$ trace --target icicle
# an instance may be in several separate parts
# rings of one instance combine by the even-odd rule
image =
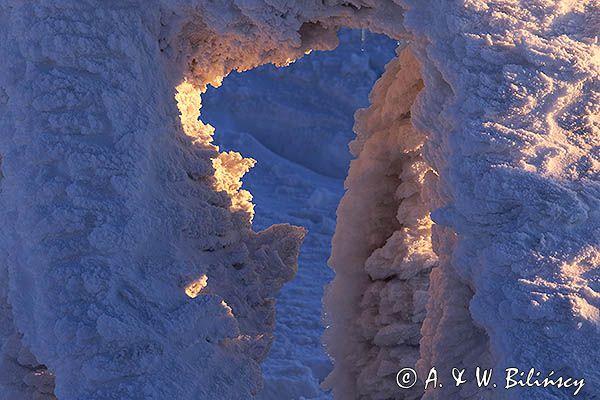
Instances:
[[[366,30],[363,28],[361,31],[361,52],[364,52],[365,50],[365,44]]]

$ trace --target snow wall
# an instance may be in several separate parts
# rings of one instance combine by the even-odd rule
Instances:
[[[442,399],[570,399],[570,392],[552,388],[477,391],[471,386],[403,391],[394,384],[396,371],[416,364],[422,376],[432,365],[447,373],[452,367],[531,368],[587,378],[581,396],[598,395],[600,376],[594,367],[600,356],[596,338],[600,323],[599,163],[600,9],[595,0],[469,1],[413,0],[293,1],[69,1],[26,2],[4,0],[0,2],[0,121],[1,188],[0,284],[0,397],[10,399],[251,399],[261,388],[259,364],[272,342],[274,294],[293,275],[303,230],[282,224],[257,233],[251,229],[251,195],[240,189],[240,178],[254,163],[235,153],[221,153],[211,142],[212,128],[196,120],[200,93],[234,69],[245,70],[269,62],[283,66],[310,50],[335,48],[338,27],[364,28],[408,42],[373,89],[371,107],[358,113],[346,194],[340,205],[331,263],[337,274],[325,297],[327,329],[325,340],[336,367],[325,383],[339,399]]]

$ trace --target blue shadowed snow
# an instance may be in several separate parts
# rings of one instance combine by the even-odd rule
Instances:
[[[302,249],[297,277],[281,290],[277,305],[277,325],[273,347],[264,365],[265,388],[259,398],[263,400],[330,399],[318,386],[332,368],[320,341],[323,330],[321,318],[321,302],[324,287],[333,277],[333,273],[327,266],[331,240],[335,227],[335,211],[343,192],[343,182],[351,156],[346,145],[355,137],[352,131],[354,111],[368,105],[368,93],[390,59],[394,56],[397,43],[382,36],[365,33],[364,42],[361,31],[343,30],[340,46],[333,52],[315,52],[286,68],[266,66],[244,73],[235,73],[228,77],[219,89],[210,88],[202,99],[202,120],[216,127],[215,142],[224,150],[234,150],[257,160],[257,164],[244,178],[244,188],[253,193],[256,213],[253,226],[258,230],[276,223],[286,222],[306,227],[309,231]]]

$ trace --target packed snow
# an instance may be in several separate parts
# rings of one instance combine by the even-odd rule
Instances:
[[[586,380],[579,396],[594,399],[600,392],[598,331],[600,324],[600,185],[600,43],[600,4],[595,0],[295,0],[193,0],[107,1],[54,0],[34,2],[0,0],[0,130],[2,231],[0,235],[0,397],[12,399],[244,399],[282,395],[320,398],[319,381],[338,399],[568,399],[573,392],[553,386],[508,390],[449,385],[423,392],[420,384],[407,391],[394,385],[398,369],[416,366],[421,377],[434,365],[446,381],[452,368],[537,369]],[[325,344],[334,364],[332,371],[313,334],[321,329],[315,313],[305,318],[311,335],[304,343],[293,331],[303,322],[304,294],[321,295],[313,273],[300,272],[298,283],[280,294],[280,302],[295,314],[279,313],[279,334],[274,335],[277,292],[293,278],[306,229],[285,224],[266,226],[280,219],[311,228],[301,260],[305,271],[321,267],[333,226],[331,215],[349,156],[343,150],[348,131],[332,119],[333,112],[314,113],[327,140],[322,141],[279,99],[273,116],[252,117],[245,111],[222,118],[224,152],[212,144],[213,128],[196,118],[208,84],[219,85],[232,70],[245,71],[269,63],[284,67],[313,51],[335,49],[341,27],[365,29],[405,43],[371,92],[371,106],[357,115],[351,162],[337,216],[330,263],[336,275],[325,293]],[[282,144],[274,127],[284,121],[301,134]],[[247,179],[257,189],[255,205],[242,177],[255,164],[248,154],[257,158],[257,174]],[[327,75],[313,80],[333,85],[332,92],[343,93]],[[261,168],[260,155],[272,162]]]

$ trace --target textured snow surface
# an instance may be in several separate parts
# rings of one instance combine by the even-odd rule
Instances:
[[[209,88],[207,94],[202,96],[202,119],[216,127],[215,142],[220,144],[227,135],[222,129],[249,133],[272,152],[282,157],[325,176],[343,180],[346,176],[351,155],[347,145],[354,137],[352,130],[355,110],[369,106],[368,96],[376,79],[382,74],[385,65],[394,55],[397,42],[386,37],[356,30],[343,29],[339,34],[341,44],[333,51],[316,51],[282,69],[268,65],[243,73],[232,73],[219,88]],[[243,146],[236,149],[245,152]]]
[[[434,249],[440,256],[440,265],[431,279],[430,296],[421,345],[421,366],[441,368],[482,365],[556,371],[565,376],[586,377],[586,385],[580,396],[592,398],[600,393],[600,376],[595,366],[600,355],[597,343],[599,277],[599,184],[598,146],[600,137],[598,92],[600,88],[599,3],[592,1],[469,1],[460,7],[444,2],[415,2],[405,17],[405,27],[416,35],[413,48],[422,62],[422,74],[426,89],[412,108],[413,125],[429,134],[423,156],[440,175],[429,188],[437,197],[432,207]],[[452,387],[427,392],[426,399],[471,398],[539,399],[570,398],[571,392],[554,388],[499,391],[475,394],[472,385],[458,392]]]
[[[336,367],[325,383],[338,399],[414,398],[421,394],[395,389],[395,372],[406,363],[448,371],[452,367],[534,368],[587,379],[581,397],[592,398],[600,393],[598,330],[600,326],[600,253],[599,176],[600,6],[596,0],[343,0],[317,1],[257,0],[43,1],[0,0],[0,131],[1,179],[0,290],[0,393],[3,398],[52,398],[52,386],[58,399],[249,399],[262,389],[260,367],[273,339],[275,294],[293,275],[305,230],[282,224],[253,232],[251,194],[240,189],[240,178],[254,162],[233,152],[221,153],[211,142],[212,128],[196,120],[200,94],[209,83],[217,84],[233,69],[246,70],[268,62],[283,66],[311,50],[335,48],[340,26],[369,29],[409,43],[373,90],[371,108],[358,114],[352,164],[340,206],[331,262],[337,276],[326,294],[327,345]],[[555,388],[477,391],[474,387],[446,387],[425,392],[423,399],[567,399],[572,394]]]
[[[338,209],[338,220],[330,263],[336,271],[336,278],[328,289],[325,301],[328,322],[333,326],[326,333],[325,342],[337,363],[325,386],[334,389],[337,398],[368,397],[386,399],[399,395],[394,375],[404,366],[414,366],[419,358],[420,329],[425,315],[429,271],[438,262],[431,246],[431,221],[428,214],[427,199],[423,191],[424,182],[432,172],[420,155],[425,136],[414,129],[410,121],[410,106],[422,87],[417,60],[405,49],[400,57],[388,64],[384,75],[377,83],[371,95],[372,107],[357,113],[355,129],[359,137],[349,146],[358,159],[352,161],[346,184],[347,190]],[[407,398],[418,398],[422,392],[417,389],[403,394]]]
[[[158,5],[144,15],[136,4],[97,7],[93,3],[63,2],[40,6],[29,3],[2,10],[10,13],[8,39],[3,38],[3,52],[10,53],[10,74],[2,76],[11,112],[3,122],[1,150],[3,156],[2,215],[10,221],[2,234],[2,256],[10,277],[7,296],[18,332],[22,333],[25,351],[20,351],[15,333],[8,329],[2,376],[15,377],[4,390],[15,398],[26,398],[35,379],[26,377],[24,386],[10,371],[24,366],[35,371],[46,365],[56,377],[56,396],[60,399],[183,399],[214,398],[248,399],[261,388],[259,361],[267,354],[274,326],[274,294],[293,275],[304,230],[279,224],[256,234],[250,228],[246,195],[235,190],[245,162],[234,155],[220,155],[209,143],[209,128],[195,122],[199,105],[198,91],[188,84],[179,87],[178,99],[183,119],[180,124],[175,96],[176,77],[168,80],[157,40],[160,26]],[[185,288],[206,274],[208,284],[195,299],[188,298]],[[36,358],[23,356],[29,348]]]
[[[256,160],[256,164],[244,178],[244,188],[252,193],[255,206],[254,228],[260,228],[283,221],[306,227],[308,232],[300,254],[298,273],[292,281],[285,285],[277,299],[277,323],[273,346],[263,365],[265,388],[257,398],[264,400],[297,399],[331,399],[330,394],[319,388],[319,384],[331,370],[331,363],[320,342],[323,331],[321,304],[324,286],[334,277],[327,265],[335,224],[335,210],[343,193],[343,180],[334,177],[346,174],[350,157],[347,146],[353,137],[354,110],[368,105],[368,94],[375,80],[383,71],[385,63],[395,55],[396,42],[381,35],[364,34],[364,42],[360,30],[341,30],[340,46],[331,52],[314,52],[283,69],[267,66],[227,77],[218,89],[210,88],[202,99],[202,119],[216,127],[215,142],[225,149],[235,149]]]

